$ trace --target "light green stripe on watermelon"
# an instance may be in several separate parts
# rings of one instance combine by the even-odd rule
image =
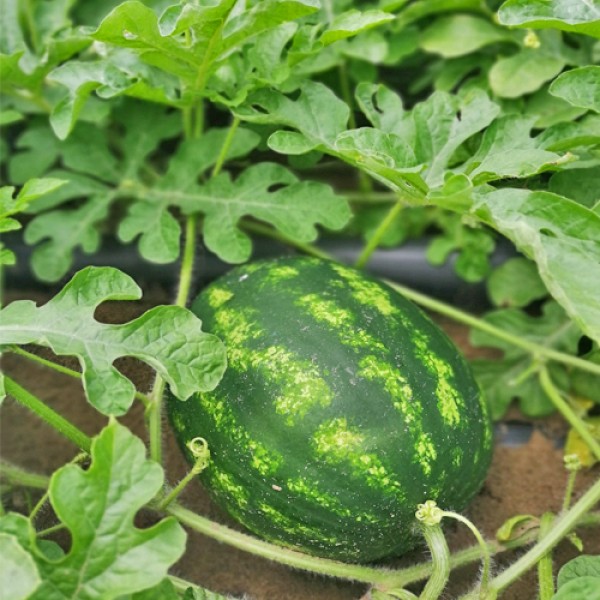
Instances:
[[[358,271],[333,263],[332,262],[331,268],[348,282],[352,290],[352,296],[361,304],[366,306],[375,307],[382,315],[386,316],[397,315],[399,312],[391,301],[389,296],[382,290],[382,286],[374,282],[364,279]]]
[[[437,457],[437,452],[430,433],[425,432],[422,427],[422,405],[414,400],[412,389],[407,380],[395,367],[373,355],[367,355],[360,361],[358,375],[372,381],[379,381],[392,398],[394,407],[404,415],[404,420],[414,440],[414,450],[413,459],[418,462],[425,475],[429,475]]]
[[[214,309],[218,308],[233,297],[233,293],[230,291],[220,287],[214,286],[207,293],[209,306]]]
[[[227,348],[228,361],[230,365],[244,371],[260,372],[281,391],[274,400],[276,412],[284,417],[287,425],[292,426],[298,418],[302,418],[315,406],[327,407],[333,399],[333,394],[327,384],[321,377],[318,369],[312,362],[300,359],[284,347],[271,345],[263,349],[252,349],[244,345],[248,340],[260,339],[264,332],[257,325],[251,311],[241,311],[224,307],[214,314],[218,326],[214,331],[228,341]]]
[[[218,489],[229,499],[227,500],[241,508],[248,506],[249,496],[248,490],[240,484],[236,483],[231,475],[218,469],[213,466],[209,466],[208,474],[211,480],[215,490]]]
[[[401,488],[401,484],[392,477],[377,455],[372,453],[364,452],[365,438],[357,429],[349,427],[347,420],[343,418],[335,418],[321,424],[313,436],[313,446],[318,457],[332,464],[340,464],[347,463],[352,467],[354,475],[360,479],[365,479],[369,486],[401,497],[404,495]]]
[[[282,530],[293,536],[307,538],[317,540],[323,544],[336,546],[340,544],[339,540],[332,536],[324,536],[322,530],[316,527],[310,527],[302,523],[295,521],[270,505],[265,503],[261,503],[258,508],[266,515]]]
[[[316,504],[336,514],[346,518],[353,517],[353,511],[348,508],[335,497],[318,489],[314,482],[309,482],[305,477],[296,477],[298,478],[288,479],[285,487],[292,492],[300,497]]]
[[[285,423],[291,427],[298,418],[303,418],[315,406],[327,407],[333,399],[333,394],[325,381],[321,378],[317,367],[309,361],[301,360],[293,353],[280,346],[270,346],[262,350],[254,350],[249,353],[248,359],[253,368],[265,374],[275,387],[280,390],[278,395],[273,399],[276,413],[285,417]]]
[[[423,431],[421,424],[422,405],[414,401],[413,391],[407,378],[389,362],[389,352],[385,345],[362,329],[356,329],[351,312],[338,306],[334,301],[324,299],[315,294],[308,294],[299,298],[295,304],[302,307],[311,317],[332,327],[343,345],[370,351],[379,351],[385,358],[370,354],[361,359],[357,375],[371,381],[379,381],[391,397],[394,406],[402,415],[415,441],[414,456],[425,474],[430,474],[437,454],[430,435]],[[373,295],[369,291],[368,298]]]
[[[422,362],[429,372],[437,378],[435,394],[437,399],[438,408],[443,419],[448,425],[457,425],[461,419],[461,414],[460,409],[464,407],[464,401],[460,394],[454,386],[455,380],[455,374],[453,368],[448,362],[436,355],[431,350],[429,340],[421,333],[415,332],[413,340],[418,351],[418,355]]]
[[[355,327],[355,321],[350,311],[340,307],[333,301],[325,299],[316,294],[305,294],[294,303],[303,308],[309,316],[320,322],[325,323],[334,328],[336,333],[342,344],[354,348],[358,348],[362,349],[367,348],[371,350],[376,349],[386,353],[386,346],[372,336],[367,333],[364,329]]]
[[[274,450],[270,450],[260,442],[252,438],[244,427],[237,422],[234,414],[231,410],[227,401],[219,398],[213,391],[199,395],[199,401],[206,414],[210,416],[216,429],[226,434],[233,444],[240,448],[248,449],[252,457],[250,461],[251,466],[264,476],[274,474],[283,462],[283,457]]]

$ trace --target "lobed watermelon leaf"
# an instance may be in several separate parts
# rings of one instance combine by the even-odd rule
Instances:
[[[129,276],[116,269],[108,267],[89,267],[77,273],[57,295],[40,308],[32,302],[24,300],[13,302],[0,311],[0,345],[35,343],[50,347],[57,355],[76,355],[81,365],[85,392],[89,402],[104,414],[123,415],[134,400],[135,386],[113,366],[113,362],[120,356],[134,356],[148,363],[164,377],[177,397],[184,400],[196,391],[214,389],[225,370],[225,349],[217,337],[201,331],[201,323],[189,310],[175,306],[157,306],[129,323],[117,325],[102,324],[94,319],[94,311],[100,303],[109,300],[135,300],[141,298],[141,290]]]
[[[32,600],[64,600],[68,598],[77,598],[89,600],[120,597],[154,587],[163,580],[169,567],[178,560],[184,550],[186,535],[181,526],[172,518],[166,518],[149,528],[139,529],[132,524],[139,509],[155,497],[163,483],[163,472],[159,465],[147,459],[143,442],[122,425],[113,420],[93,441],[91,452],[92,463],[86,471],[73,464],[62,467],[52,475],[49,490],[50,501],[58,518],[69,529],[72,545],[66,554],[51,557],[40,550],[32,524],[26,517],[12,512],[0,518],[0,535],[17,540],[22,550],[36,566],[41,581],[28,598]],[[29,581],[34,581],[31,568]]]
[[[541,387],[536,377],[536,372],[531,370],[532,358],[530,353],[479,330],[471,330],[470,341],[474,346],[496,348],[502,352],[502,359],[478,359],[471,362],[475,373],[485,393],[493,419],[502,418],[512,400],[518,399],[521,410],[527,415],[536,417],[551,414],[554,410],[554,406]],[[517,308],[508,308],[491,311],[484,316],[484,320],[501,329],[534,343],[569,353],[576,353],[581,333],[557,303],[550,301],[544,304],[542,316],[534,317]],[[551,364],[550,370],[556,383],[563,388],[568,386],[566,372],[561,365]]]
[[[527,257],[536,261],[540,276],[549,291],[584,333],[596,341],[600,341],[600,308],[595,300],[600,290],[600,215],[582,205],[560,196],[545,191],[531,191],[506,188],[478,195],[473,212],[511,240]]]

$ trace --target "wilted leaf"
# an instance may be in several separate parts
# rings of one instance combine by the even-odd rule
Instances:
[[[121,356],[134,356],[148,363],[164,377],[177,397],[184,400],[196,391],[212,389],[217,385],[225,368],[225,354],[223,346],[217,338],[202,331],[200,321],[188,310],[175,306],[161,306],[153,308],[129,323],[114,325],[101,324],[94,319],[94,311],[99,304],[107,300],[133,300],[141,298],[141,290],[130,277],[114,268],[106,267],[88,267],[80,272],[52,299],[39,308],[31,301],[15,301],[0,311],[0,345],[33,343],[48,346],[58,355],[76,355],[81,365],[85,391],[90,402],[104,414],[123,415],[132,403],[135,390],[133,384],[112,365]]]

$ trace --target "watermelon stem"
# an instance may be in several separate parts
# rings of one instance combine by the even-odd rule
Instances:
[[[552,552],[550,551],[539,560],[538,565],[539,600],[551,600],[555,593],[553,575],[553,565]],[[543,538],[548,533],[552,526],[556,515],[549,513],[544,513],[540,520],[539,539]]]
[[[367,264],[373,253],[380,244],[382,239],[389,228],[404,208],[405,204],[400,198],[388,212],[382,221],[381,221],[373,234],[370,238],[357,259],[355,263],[355,268],[363,268]]]
[[[41,365],[50,368],[55,371],[73,378],[82,380],[82,373],[78,371],[69,368],[25,350],[17,346],[9,346],[2,351],[6,352],[10,352],[28,359]],[[150,398],[146,395],[136,390],[135,394],[135,398],[143,403],[147,407],[151,402]]]
[[[73,424],[51,408],[30,392],[21,386],[10,377],[5,375],[4,382],[6,393],[13,397],[19,403],[30,410],[61,434],[68,439],[85,452],[89,453],[92,441],[91,438],[79,429]]]
[[[440,509],[434,501],[429,500],[422,504],[418,505],[418,509],[414,515],[421,524],[421,530],[431,554],[432,560],[432,572],[418,600],[438,600],[447,584],[451,569],[449,548],[440,524],[443,517],[446,513]]]
[[[484,600],[489,597],[488,591],[491,567],[491,556],[488,545],[480,532],[472,522],[461,514],[450,511],[442,511],[443,516],[457,520],[467,526],[474,535],[481,550],[482,564],[482,569],[481,578],[479,584],[479,599]],[[492,598],[494,597],[492,593]]]
[[[569,472],[565,491],[562,509],[564,511],[568,510],[569,506],[570,506],[577,474],[582,467],[581,460],[577,454],[568,454],[564,456],[565,469]]]

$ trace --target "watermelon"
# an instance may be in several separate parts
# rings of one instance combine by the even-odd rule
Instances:
[[[447,336],[412,303],[380,282],[354,269],[330,261],[303,257],[287,257],[246,264],[233,270],[207,287],[194,301],[192,309],[202,320],[206,330],[219,336],[227,346],[228,368],[218,388],[182,402],[173,399],[168,403],[170,420],[180,446],[192,462],[186,443],[199,435],[208,441],[212,461],[200,477],[217,504],[254,533],[272,542],[319,556],[354,562],[367,562],[407,551],[417,542],[414,514],[418,504],[431,498],[446,510],[463,510],[483,483],[492,455],[492,433],[486,406],[468,364]]]

